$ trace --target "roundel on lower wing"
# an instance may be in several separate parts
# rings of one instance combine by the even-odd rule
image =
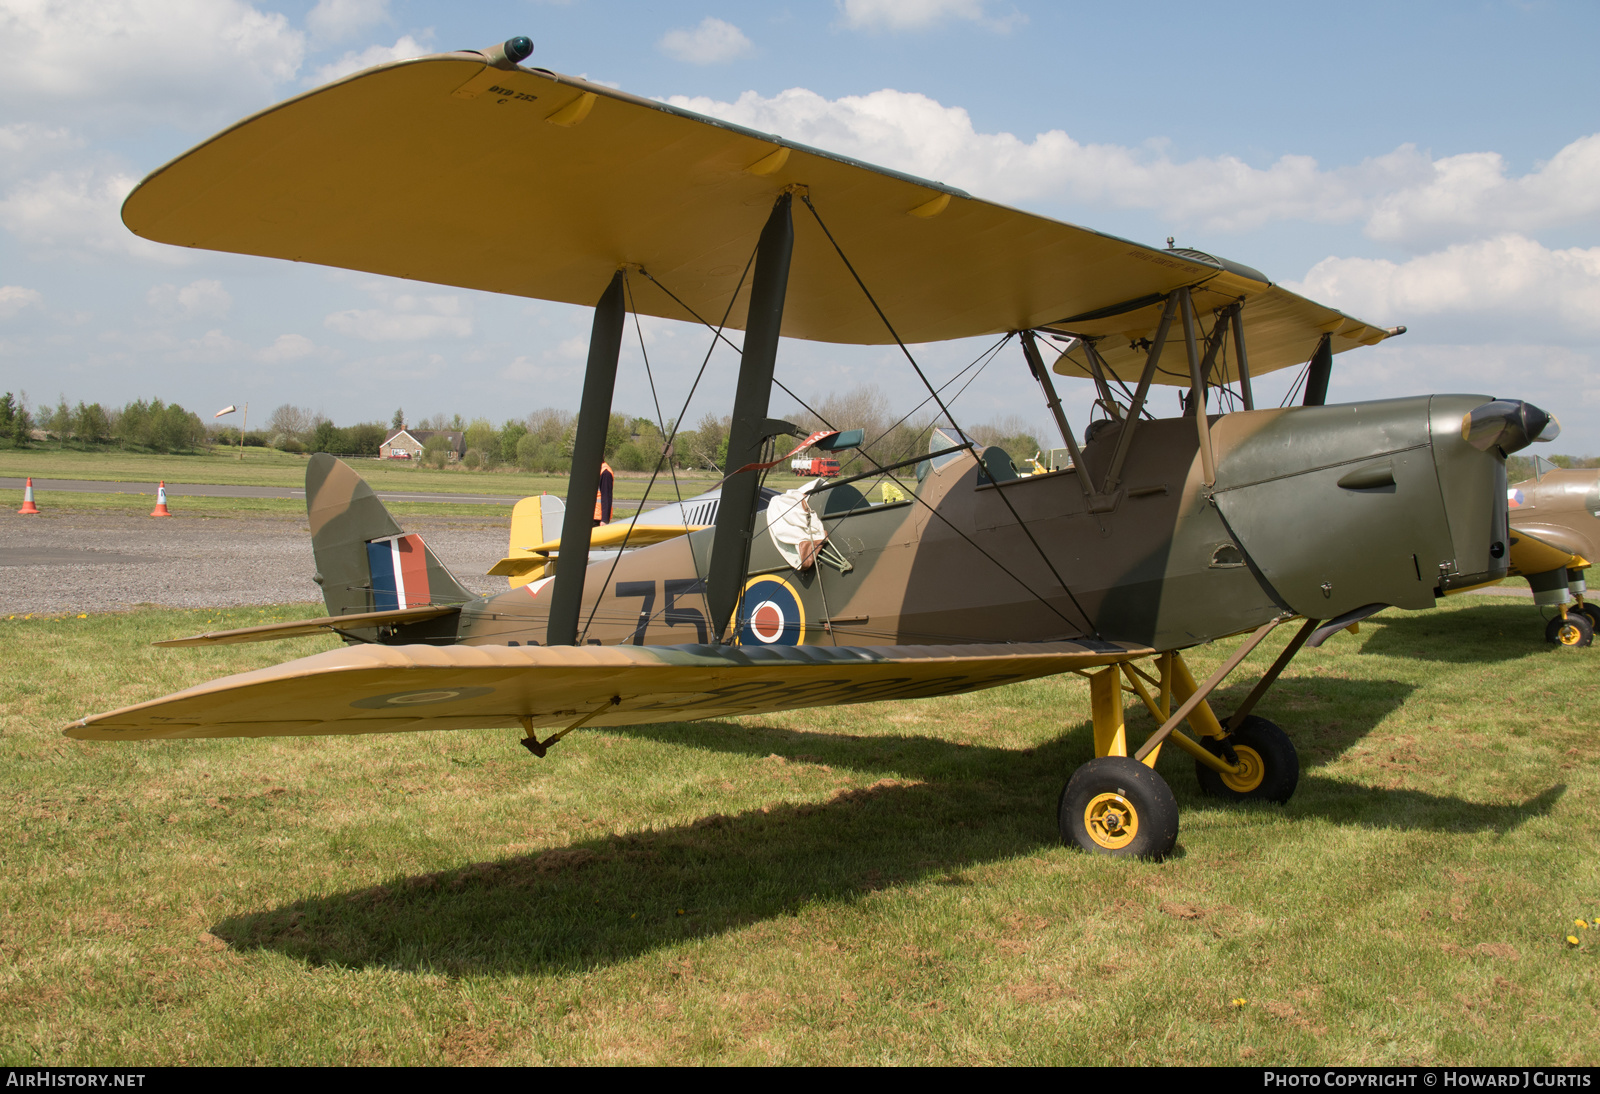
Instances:
[[[481,697],[493,693],[493,687],[455,687],[444,688],[420,689],[365,697],[350,703],[351,707],[370,709],[402,709]]]
[[[772,574],[754,578],[747,582],[741,595],[737,638],[739,645],[752,647],[782,645],[791,646],[803,643],[805,628],[804,610],[797,591],[785,580]]]

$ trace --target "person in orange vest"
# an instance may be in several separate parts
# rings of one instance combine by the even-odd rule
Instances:
[[[612,518],[613,501],[614,474],[608,463],[602,460],[599,481],[599,487],[595,504],[593,522],[596,527],[610,522]]]

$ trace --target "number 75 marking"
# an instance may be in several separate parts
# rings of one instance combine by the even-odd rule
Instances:
[[[704,580],[697,578],[684,579],[667,579],[664,583],[665,602],[662,620],[666,626],[693,625],[696,631],[696,642],[703,644],[709,640],[705,616],[698,608],[677,606],[677,598],[705,594]],[[653,618],[657,592],[657,583],[653,581],[628,581],[616,583],[614,596],[619,599],[642,597],[637,625],[628,641],[637,646],[644,646],[647,629]]]

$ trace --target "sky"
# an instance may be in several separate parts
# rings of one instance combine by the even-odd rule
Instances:
[[[234,120],[369,64],[530,36],[533,63],[960,187],[975,195],[1159,246],[1167,239],[1248,264],[1290,288],[1380,326],[1407,325],[1405,336],[1336,357],[1329,402],[1459,391],[1530,400],[1560,416],[1564,432],[1550,452],[1600,454],[1600,90],[1600,6],[1590,2],[1098,4],[996,0],[819,0],[782,5],[325,0],[274,5],[231,0],[0,0],[0,390],[26,391],[32,405],[159,397],[203,414],[248,400],[253,425],[283,402],[308,407],[342,424],[444,413],[502,421],[548,405],[576,410],[590,319],[587,309],[255,258],[192,251],[140,241],[120,224],[119,205],[139,179]],[[777,377],[807,399],[871,382],[903,413],[924,397],[910,368],[891,350],[783,341]],[[953,408],[969,424],[1016,415],[1047,440],[1048,415],[1018,351],[1008,347]],[[648,319],[642,331],[665,417],[676,417],[708,344],[701,329]],[[655,417],[637,341],[625,347],[615,408]],[[721,353],[685,418],[726,411],[737,361]],[[946,378],[985,351],[985,340],[914,347],[930,375]],[[1086,382],[1062,381],[1064,403],[1081,430],[1090,397]],[[1258,383],[1258,403],[1278,402],[1292,377],[1288,369]]]

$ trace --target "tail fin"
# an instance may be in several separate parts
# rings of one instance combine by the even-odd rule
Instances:
[[[518,502],[513,509],[508,554],[487,572],[491,575],[507,576],[511,588],[520,587],[545,576],[550,560],[547,554],[536,553],[532,548],[560,538],[565,504],[555,495],[543,494],[525,498]]]
[[[360,476],[346,464],[326,454],[316,454],[308,463],[306,482],[307,508],[319,584],[330,616],[393,610],[429,604],[460,604],[477,598],[457,581],[416,534],[406,535]]]

